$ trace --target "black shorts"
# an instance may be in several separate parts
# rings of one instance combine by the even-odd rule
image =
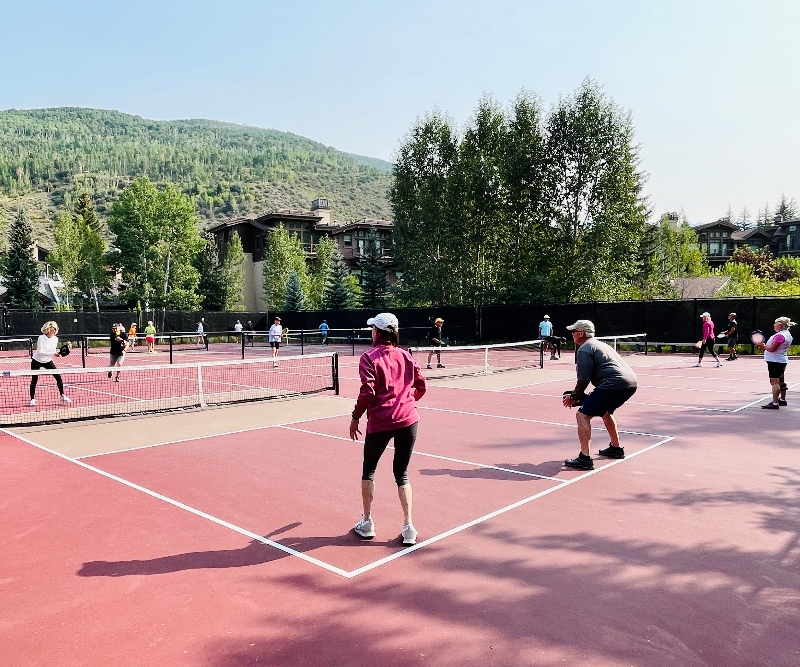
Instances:
[[[728,347],[734,347],[737,345],[738,341],[738,337],[733,336],[735,337],[728,337],[727,342]]]
[[[279,349],[280,347],[280,341],[270,341],[270,346],[273,348]]]
[[[622,389],[596,389],[590,393],[579,408],[579,412],[591,417],[599,416],[603,416],[607,413],[612,414],[636,393],[636,388],[624,388]]]
[[[788,363],[783,362],[779,362],[767,361],[768,373],[770,379],[775,378],[779,379],[783,378],[787,364]]]

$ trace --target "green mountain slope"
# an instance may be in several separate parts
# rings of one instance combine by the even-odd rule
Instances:
[[[391,164],[378,159],[348,154],[291,133],[206,120],[153,121],[120,112],[80,108],[52,108],[48,109],[0,111],[0,207],[6,211],[6,219],[20,203],[28,207],[43,241],[49,241],[49,221],[58,207],[71,202],[83,189],[91,192],[100,214],[105,214],[124,186],[137,176],[146,175],[153,180],[174,182],[195,199],[198,212],[206,224],[253,212],[284,208],[307,209],[314,198],[326,197],[330,202],[334,219],[345,220],[363,217],[389,217],[388,192]]]

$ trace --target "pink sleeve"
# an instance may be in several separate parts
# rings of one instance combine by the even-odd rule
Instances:
[[[414,388],[414,397],[415,401],[419,401],[423,397],[427,390],[427,382],[421,371],[421,367],[417,361],[413,359],[414,369],[414,380],[413,384]]]
[[[780,345],[785,342],[785,338],[782,334],[778,333],[773,338],[773,343]]]
[[[352,415],[355,419],[359,419],[371,404],[375,396],[375,382],[376,376],[374,364],[367,354],[363,354],[360,359],[359,366],[359,373],[361,381],[361,388]]]

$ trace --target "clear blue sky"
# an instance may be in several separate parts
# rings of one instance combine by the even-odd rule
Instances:
[[[655,213],[684,209],[692,224],[714,220],[731,206],[736,214],[746,205],[754,216],[768,201],[772,206],[783,192],[800,199],[799,64],[800,3],[795,0],[543,1],[307,1],[150,2],[6,2],[0,3],[4,64],[0,78],[0,108],[82,106],[115,109],[155,119],[208,118],[291,131],[346,151],[388,159],[415,118],[437,106],[463,124],[484,91],[507,104],[523,86],[539,95],[547,106],[576,88],[584,77],[594,78],[617,103],[632,110]]]

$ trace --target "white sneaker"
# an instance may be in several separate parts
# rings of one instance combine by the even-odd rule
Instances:
[[[717,368],[724,366],[722,365],[724,364],[720,361],[718,361],[715,366]]]
[[[692,367],[701,367],[701,363],[699,362],[698,362],[694,364],[693,363]]]
[[[67,404],[72,402],[70,398],[67,396],[62,394],[61,397],[61,402]]]
[[[35,398],[30,400],[29,406],[33,407],[36,406],[36,400]]]
[[[416,540],[418,533],[415,528],[411,525],[404,525],[402,529],[402,541],[403,545],[410,546],[416,544]]]
[[[373,519],[364,519],[362,514],[362,518],[354,527],[354,531],[363,538],[368,539],[374,538],[376,534]]]

